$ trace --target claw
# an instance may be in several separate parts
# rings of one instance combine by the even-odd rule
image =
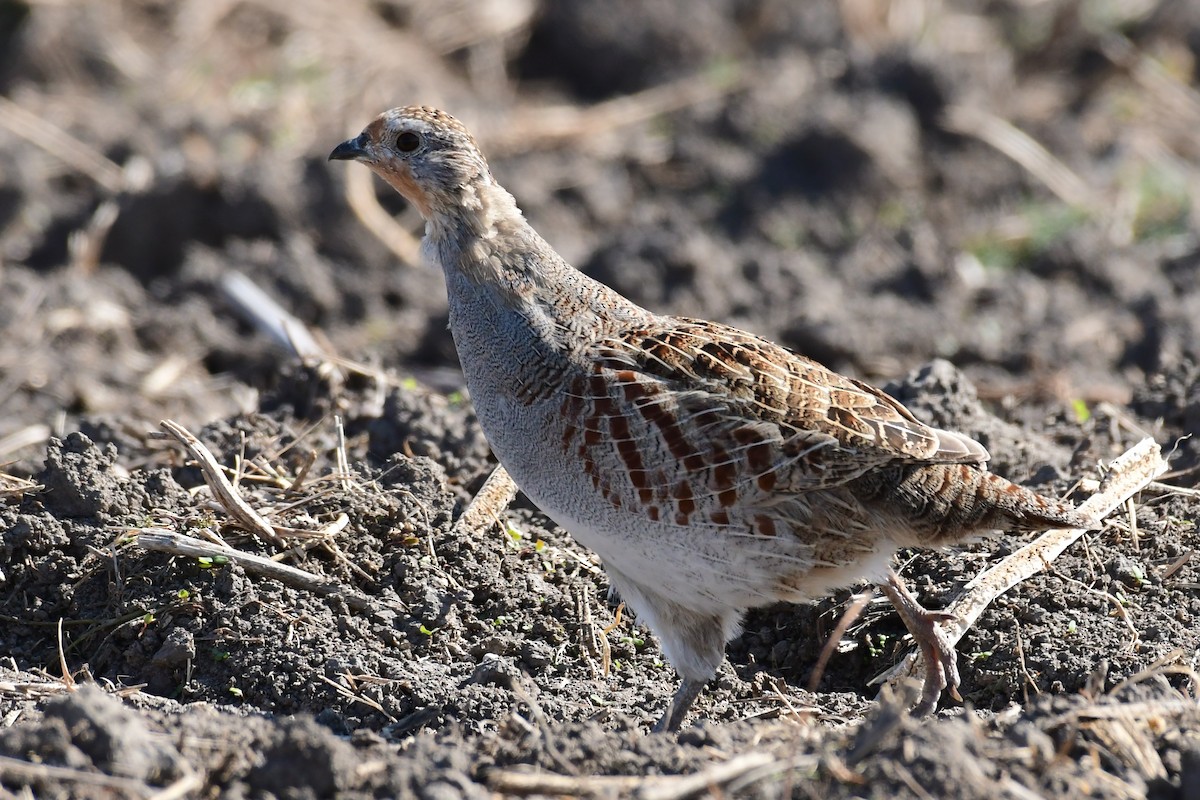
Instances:
[[[890,571],[886,582],[880,584],[880,588],[893,604],[920,651],[925,671],[921,699],[912,710],[913,716],[926,716],[935,710],[943,690],[958,702],[963,702],[958,690],[961,680],[957,665],[957,653],[940,623],[957,620],[956,616],[947,612],[926,610],[894,571]]]

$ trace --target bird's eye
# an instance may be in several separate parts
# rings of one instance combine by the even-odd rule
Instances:
[[[421,139],[417,134],[410,131],[406,131],[399,133],[396,139],[396,148],[401,152],[409,153],[414,151],[421,145]]]

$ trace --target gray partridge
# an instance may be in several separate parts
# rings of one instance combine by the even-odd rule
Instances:
[[[408,107],[389,110],[332,152],[329,159],[361,161],[404,196],[427,222],[422,256],[445,273],[449,302],[450,326],[474,407],[494,453],[521,489],[549,516],[600,557],[615,590],[655,634],[683,681],[656,729],[675,730],[719,664],[747,609],[782,601],[806,601],[864,580],[878,583],[921,648],[926,672],[918,713],[933,710],[943,690],[959,684],[954,650],[936,623],[945,616],[922,608],[888,564],[900,547],[937,548],[997,529],[1092,528],[1096,523],[1067,503],[1044,497],[986,471],[986,449],[965,435],[927,426],[888,394],[757,336],[718,323],[652,313],[568,265],[525,220],[511,195],[497,183],[470,132],[455,118],[430,107]]]

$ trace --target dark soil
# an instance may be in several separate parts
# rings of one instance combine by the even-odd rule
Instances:
[[[1200,644],[1199,494],[1200,308],[1200,6],[1193,3],[972,2],[618,2],[343,3],[183,0],[58,3],[0,0],[0,464],[0,795],[22,797],[491,797],[496,795],[1200,798],[1200,717],[1193,667]],[[1166,481],[992,605],[959,645],[964,701],[921,721],[869,682],[905,653],[904,628],[885,603],[873,603],[840,643],[813,691],[804,688],[853,590],[816,604],[756,610],[680,735],[649,734],[677,680],[648,631],[617,608],[597,559],[520,498],[496,524],[460,536],[451,527],[494,465],[457,374],[440,274],[404,263],[358,219],[344,191],[349,169],[324,162],[329,149],[386,107],[416,102],[441,105],[469,124],[534,225],[572,262],[650,308],[738,324],[889,389],[924,419],[974,435],[993,453],[993,470],[1048,493],[1065,493],[1147,434],[1173,453]],[[238,528],[157,423],[183,423],[238,477],[241,495],[275,525],[315,532],[345,518],[334,536],[282,559],[346,589],[325,597],[228,563],[143,550],[138,529],[218,534],[235,547],[268,558],[279,551]],[[341,358],[334,372],[300,365],[239,315],[220,287],[236,269],[315,330]],[[1024,542],[1007,536],[954,551],[905,554],[901,569],[929,607],[942,607],[974,576]],[[1018,164],[991,144],[1012,125],[1062,162]],[[420,227],[401,199],[377,185],[379,201],[410,231]],[[340,420],[350,474],[337,472]],[[563,126],[564,109],[591,113]]]

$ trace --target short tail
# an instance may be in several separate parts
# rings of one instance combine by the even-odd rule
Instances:
[[[1042,530],[1054,528],[1099,528],[1099,522],[1067,502],[1044,496],[976,466],[967,464],[901,466],[877,473],[878,478],[865,487],[874,500],[898,515],[920,541],[912,542],[921,546],[949,544],[992,530]]]

